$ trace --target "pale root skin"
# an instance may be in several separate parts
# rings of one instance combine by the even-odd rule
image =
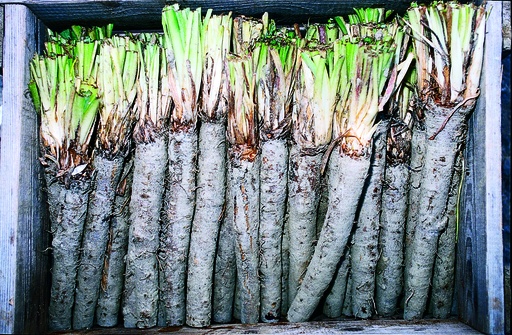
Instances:
[[[376,267],[379,255],[378,249],[379,227],[380,216],[382,204],[382,187],[385,173],[387,136],[389,122],[383,120],[379,124],[377,129],[373,137],[373,141],[371,163],[367,180],[361,196],[361,204],[355,230],[353,236],[353,244],[351,250],[351,267],[353,284],[352,287],[352,303],[353,315],[358,318],[370,318],[374,313],[374,298]]]
[[[91,194],[89,196],[89,203],[81,249],[80,264],[78,269],[73,324],[73,329],[87,329],[92,327],[94,323],[95,310],[98,299],[106,250],[108,242],[108,236],[113,208],[116,188],[122,172],[123,158],[119,157],[111,159],[96,153],[93,163],[95,169]]]
[[[160,267],[160,306],[161,310],[158,325],[163,326],[178,326],[185,324],[186,312],[186,285],[187,263],[190,240],[190,234],[194,212],[196,187],[196,164],[198,145],[198,134],[193,130],[184,131],[180,130],[176,131],[171,130],[169,134],[168,155],[168,173],[164,199],[160,237],[159,263]]]
[[[233,311],[236,277],[236,265],[233,223],[233,209],[231,193],[231,174],[229,166],[226,172],[226,183],[227,181],[225,212],[224,219],[220,227],[217,249],[215,259],[213,283],[213,321],[217,323],[231,323],[233,316]]]
[[[226,176],[226,144],[225,133],[226,129],[223,123],[212,123],[206,122],[201,125],[199,136],[199,154],[198,159],[197,194],[194,218],[192,223],[188,263],[186,310],[186,324],[193,327],[204,327],[210,325],[212,310],[212,289],[215,255],[218,234],[223,215],[223,211],[225,200]]]
[[[235,286],[236,280],[236,263],[234,249],[234,234],[231,222],[223,221],[219,234],[219,243],[216,256],[213,289],[213,321],[217,323],[232,323]]]
[[[385,179],[382,200],[382,208],[380,224],[381,225],[379,238],[380,256],[377,266],[375,300],[377,314],[384,316],[393,316],[396,312],[399,306],[399,299],[402,293],[403,285],[404,249],[405,222],[407,214],[407,203],[409,188],[409,181],[410,171],[406,164],[387,165],[385,175]]]
[[[126,261],[125,289],[124,293],[123,306],[124,328],[149,328],[157,325],[158,281],[158,265],[157,254],[159,246],[159,223],[167,164],[167,136],[163,133],[150,143],[137,143],[135,149],[133,182],[132,187],[132,194],[129,207],[130,221],[127,256]]]
[[[415,229],[414,237],[409,250],[410,263],[405,282],[404,307],[404,319],[408,320],[421,318],[425,312],[437,247],[438,239],[441,232],[447,226],[447,218],[444,214],[450,191],[450,186],[456,157],[461,143],[465,140],[466,118],[471,108],[463,108],[454,113],[446,124],[443,130],[438,133],[435,139],[428,139],[425,154],[425,162],[422,173],[423,179],[421,186],[420,197],[418,201],[419,209],[419,219]],[[452,108],[442,108],[431,104],[426,106],[426,128],[427,136],[431,136],[439,130],[445,120],[452,112]]]
[[[288,286],[288,305],[294,300],[307,268],[313,254],[317,237],[316,219],[319,200],[319,192],[321,175],[320,172],[323,154],[321,153],[310,155],[302,154],[299,145],[292,145],[290,152],[289,164],[288,183],[289,193],[288,200],[289,226],[288,230],[289,238],[289,263]]]
[[[261,298],[260,319],[264,322],[278,322],[281,315],[281,277],[282,273],[281,250],[281,242],[286,204],[288,153],[286,139],[274,139],[273,140],[263,141],[261,149],[260,188],[260,225],[259,230]]]
[[[233,225],[235,236],[235,253],[236,257],[237,273],[240,295],[240,319],[241,323],[248,324],[259,322],[260,306],[259,256],[258,230],[259,226],[259,197],[260,191],[259,187],[260,183],[259,177],[260,163],[258,157],[253,161],[238,158],[231,155],[230,164],[232,164],[231,181],[232,188],[230,194],[232,199],[233,213]]]
[[[451,183],[450,191],[445,214],[448,221],[446,229],[441,234],[439,238],[434,266],[430,302],[430,312],[434,318],[448,318],[451,313],[454,292],[455,272],[456,239],[458,198],[462,172],[462,152],[460,152],[456,160],[456,164]]]
[[[368,171],[370,163],[369,155],[364,157],[354,158],[340,154],[338,150],[334,150],[331,154],[328,164],[329,186],[329,205],[324,224],[312,258],[297,294],[288,311],[288,321],[293,322],[307,321],[312,315],[324,293],[327,289],[333,278],[337,265],[340,260],[348,241],[356,214],[357,207]]]
[[[49,309],[49,330],[67,330],[72,328],[72,315],[76,283],[77,269],[79,265],[79,256],[88,203],[88,195],[90,191],[90,179],[84,180],[70,180],[68,188],[54,177],[53,173],[45,172],[52,237],[52,278]]]
[[[407,278],[410,265],[410,255],[409,250],[412,242],[416,225],[417,225],[419,212],[419,199],[421,190],[422,176],[422,171],[425,159],[426,141],[426,134],[423,121],[416,121],[412,132],[411,147],[410,172],[410,184],[408,198],[407,221],[406,220],[404,243],[405,248],[404,275],[404,281]]]
[[[343,308],[346,292],[347,294],[347,286],[348,276],[350,269],[350,248],[346,248],[344,254],[338,267],[335,274],[335,278],[331,288],[328,293],[323,307],[323,311],[324,315],[330,318],[337,318],[341,316]]]
[[[129,225],[129,205],[133,176],[133,159],[131,159],[125,164],[123,174],[117,188],[109,231],[109,238],[103,270],[103,274],[96,311],[96,322],[99,326],[106,327],[113,327],[118,324],[122,293],[124,285],[125,264],[125,260],[127,249]]]

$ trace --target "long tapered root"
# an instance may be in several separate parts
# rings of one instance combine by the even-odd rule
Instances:
[[[338,152],[333,152],[328,164],[329,186],[329,204],[325,222],[312,258],[299,290],[288,311],[288,321],[293,322],[299,322],[306,321],[310,318],[331,281],[336,270],[337,265],[347,244],[356,214],[356,210],[362,191],[369,167],[369,157],[354,158],[347,156],[341,156]]]
[[[109,239],[107,247],[103,269],[103,273],[96,312],[96,321],[99,326],[106,327],[113,327],[118,324],[122,294],[124,285],[125,259],[127,251],[129,226],[129,206],[133,177],[133,157],[129,162],[125,164],[121,180],[117,187],[116,195],[114,205],[109,231]]]
[[[419,204],[419,219],[415,229],[414,238],[408,251],[410,259],[405,284],[405,293],[406,301],[404,307],[404,318],[409,320],[421,318],[426,308],[439,235],[446,226],[448,220],[444,214],[450,191],[450,186],[456,157],[461,145],[465,139],[466,129],[466,118],[471,108],[469,108],[453,115],[442,131],[433,139],[427,141],[425,156],[425,162],[422,173],[423,181],[421,185]],[[430,106],[427,114],[431,117],[425,121],[427,134],[434,134],[446,120],[447,115],[451,115],[451,109],[434,106]]]
[[[317,208],[318,210],[320,181],[321,177],[320,172],[323,154],[307,155],[301,154],[299,147],[294,145],[290,151],[289,180],[288,185],[289,189],[288,206],[289,263],[288,286],[288,297],[289,305],[293,301],[314,251],[315,243],[317,239],[316,228]]]
[[[355,231],[353,235],[353,244],[351,250],[351,267],[353,284],[352,289],[352,306],[354,316],[360,318],[370,318],[374,313],[374,299],[376,268],[378,257],[378,247],[379,225],[382,201],[382,188],[384,177],[386,161],[386,151],[388,123],[390,122],[382,120],[379,124],[378,128],[374,136],[373,149],[369,173],[363,193]]]
[[[188,262],[186,310],[186,324],[193,327],[202,327],[210,325],[211,321],[213,273],[218,234],[223,215],[223,209],[225,200],[226,176],[226,151],[225,128],[224,124],[203,123],[199,135],[199,150],[196,206],[192,226]]]
[[[90,181],[71,180],[68,188],[62,183],[54,179],[53,175],[45,174],[48,190],[48,198],[52,236],[52,279],[49,309],[49,329],[54,330],[66,330],[72,328],[72,312],[74,303],[77,271],[82,237],[86,216],[90,186]]]
[[[169,160],[167,182],[164,201],[161,227],[159,260],[161,268],[160,283],[161,289],[160,294],[161,306],[159,325],[174,326],[184,325],[186,316],[186,285],[187,263],[190,240],[190,232],[194,213],[196,184],[197,135],[195,131],[178,131],[169,131],[168,156]]]
[[[231,192],[233,211],[233,225],[235,236],[235,250],[237,269],[237,275],[240,293],[240,322],[250,324],[259,322],[260,300],[259,259],[258,230],[259,226],[259,163],[258,159],[251,161],[241,159],[234,164],[232,171],[231,180],[232,188]]]
[[[281,314],[281,278],[282,274],[281,253],[281,241],[285,214],[287,181],[288,151],[285,140],[272,140],[263,142],[261,153],[260,190],[260,226],[259,231],[260,255],[261,301],[261,320],[265,322],[278,322]]]
[[[73,329],[84,329],[91,328],[94,323],[95,310],[98,300],[104,262],[105,254],[108,242],[108,234],[115,196],[115,191],[122,172],[123,161],[122,157],[111,159],[104,157],[100,154],[97,154],[94,159],[95,176],[93,190],[90,197],[82,244],[82,250],[77,278],[77,288],[75,296],[75,303],[73,321]]]
[[[126,269],[124,303],[123,308],[124,324],[125,328],[147,328],[155,326],[157,322],[158,283],[158,270],[157,253],[159,245],[159,219],[162,206],[163,187],[167,162],[167,145],[166,136],[162,135],[151,143],[137,143],[134,161],[134,172],[132,188],[132,194],[129,207],[130,215],[129,241],[126,262]]]

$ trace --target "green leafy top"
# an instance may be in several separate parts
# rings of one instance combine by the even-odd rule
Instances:
[[[140,65],[139,63],[140,72],[137,83],[137,95],[135,103],[135,113],[137,120],[135,127],[134,134],[135,141],[146,143],[153,142],[155,138],[167,130],[168,122],[172,107],[172,94],[171,85],[172,81],[168,77],[170,74],[165,51],[162,45],[162,37],[156,33],[146,33],[138,35],[137,50],[139,57]]]
[[[485,5],[463,4],[453,1],[447,2],[435,1],[428,5],[420,5],[413,3],[407,12],[404,22],[411,28],[414,39],[414,45],[417,62],[418,82],[420,98],[426,100],[431,96],[436,103],[445,106],[454,106],[462,101],[473,100],[479,95],[479,81],[483,57],[483,47],[485,36],[485,22],[486,16]]]
[[[193,11],[189,8],[182,9],[176,4],[164,7],[162,15],[162,21],[164,33],[163,44],[166,50],[168,63],[170,67],[168,76],[169,84],[175,107],[171,117],[171,128],[195,129],[197,119],[198,105],[202,74],[204,66],[205,52],[204,45],[205,29],[208,25],[212,10],[208,10],[206,16],[202,19],[200,7]]]
[[[228,56],[229,78],[229,103],[227,123],[227,137],[232,147],[232,152],[237,152],[242,159],[254,160],[256,156],[258,148],[258,134],[255,99],[254,99],[256,80],[254,65],[258,61],[249,55],[243,57],[232,55]],[[257,54],[252,54],[253,57],[257,57]]]
[[[340,72],[346,61],[344,55],[340,53],[340,49],[336,47],[334,48],[316,49],[300,49],[299,67],[295,89],[295,98],[292,116],[292,129],[294,141],[304,149],[310,149],[314,150],[319,149],[327,145],[330,141],[332,133],[332,122],[334,110],[337,102],[340,82]]]
[[[89,146],[100,102],[96,85],[98,40],[83,44],[79,43],[73,49],[73,56],[66,53],[59,55],[54,54],[46,56],[35,55],[30,64],[31,79],[29,83],[29,87],[36,109],[41,115],[41,135],[43,148],[45,152],[45,164],[50,165],[57,176],[74,176],[78,177],[86,174],[89,170],[84,168],[89,164],[91,152]]]
[[[372,43],[354,43],[349,38],[339,41],[338,48],[345,57],[345,61],[341,70],[340,99],[337,105],[334,126],[334,137],[341,140],[341,149],[347,154],[355,156],[365,155],[376,127],[375,120],[384,95],[386,86],[390,85],[389,80],[395,52],[394,44],[382,41],[372,41]]]
[[[99,93],[102,101],[102,105],[99,111],[99,121],[97,141],[97,147],[107,156],[125,155],[130,146],[132,126],[134,120],[133,113],[134,104],[137,92],[137,82],[139,78],[139,52],[136,41],[130,36],[114,36],[108,39],[103,40],[100,49],[98,75],[98,83]]]
[[[257,56],[258,63],[255,64],[256,70],[256,93],[258,114],[261,121],[261,128],[260,130],[262,139],[285,138],[289,133],[291,122],[291,108],[293,100],[293,94],[297,69],[298,45],[300,42],[294,35],[285,30],[274,30],[272,36],[268,35],[256,44],[254,51]]]
[[[205,60],[202,84],[202,107],[199,113],[200,117],[205,121],[220,122],[225,121],[227,110],[227,89],[226,60],[230,48],[231,36],[233,22],[231,17],[231,13],[224,15],[212,15],[205,26],[204,36]]]

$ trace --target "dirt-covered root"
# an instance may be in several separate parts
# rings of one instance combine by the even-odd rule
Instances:
[[[347,286],[348,276],[350,269],[350,248],[346,248],[344,254],[336,271],[334,280],[326,297],[323,308],[323,312],[327,317],[332,318],[337,318],[341,316],[343,308],[346,292],[347,294]]]
[[[448,318],[451,314],[453,299],[455,276],[456,237],[457,225],[457,211],[459,194],[462,172],[462,163],[463,157],[461,151],[456,160],[456,164],[451,183],[450,191],[445,214],[448,220],[446,228],[439,237],[436,256],[433,273],[430,303],[430,312],[434,318]]]
[[[297,294],[288,311],[288,321],[293,322],[307,321],[315,310],[320,300],[333,278],[338,263],[343,255],[343,251],[346,246],[355,218],[357,205],[361,195],[370,164],[369,156],[354,158],[342,155],[337,150],[332,153],[328,163],[329,187],[329,204],[325,222],[312,258]]]
[[[237,275],[240,293],[240,322],[247,324],[255,323],[259,322],[260,306],[259,256],[258,230],[259,226],[260,181],[259,177],[260,165],[259,157],[252,161],[245,159],[239,159],[232,157],[230,161],[232,165],[231,178],[232,189],[230,191],[230,195],[232,199],[233,213],[233,225],[235,236],[235,250],[237,270]]]
[[[234,246],[234,233],[232,225],[232,221],[225,219],[221,225],[219,236],[219,240],[215,263],[215,271],[213,281],[213,312],[212,321],[218,323],[228,323],[232,322],[236,277],[236,263]]]
[[[379,255],[378,249],[379,225],[382,201],[382,187],[384,178],[386,163],[386,153],[388,126],[389,122],[383,120],[379,124],[373,138],[373,149],[369,171],[361,197],[361,202],[355,230],[353,236],[353,244],[351,250],[351,267],[353,284],[352,287],[352,301],[353,315],[358,318],[370,318],[374,313],[374,298],[376,267]]]
[[[123,156],[111,159],[103,156],[99,151],[95,156],[93,163],[95,171],[93,179],[92,191],[89,197],[89,203],[82,242],[80,264],[78,269],[73,322],[73,329],[87,329],[92,327],[94,323],[95,310],[98,300],[106,249],[107,249],[109,228],[113,209],[116,188],[120,178],[124,161]]]
[[[410,173],[407,164],[397,164],[395,165],[388,165],[386,168],[383,193],[382,198],[382,209],[380,223],[380,234],[379,239],[380,257],[377,264],[376,279],[375,301],[377,313],[382,316],[391,316],[395,314],[399,306],[399,299],[402,293],[403,289],[404,246],[405,224],[407,213],[407,201],[409,190],[409,177]]]
[[[410,266],[410,254],[408,251],[412,242],[416,225],[417,225],[419,212],[419,201],[421,189],[422,177],[422,172],[424,164],[427,137],[424,122],[419,120],[415,122],[412,132],[411,145],[411,155],[409,168],[410,172],[410,183],[408,198],[408,202],[407,217],[405,225],[404,247],[405,251],[404,270],[404,281],[408,274],[408,270]]]
[[[160,282],[161,318],[159,322],[159,326],[177,326],[185,324],[186,310],[186,285],[187,263],[190,240],[190,234],[194,211],[196,187],[196,164],[198,145],[198,133],[192,130],[186,131],[179,130],[175,131],[170,130],[169,134],[168,155],[168,173],[164,199],[160,239],[159,261],[160,269]]]
[[[116,193],[109,231],[109,240],[107,246],[100,289],[96,311],[96,323],[102,327],[113,327],[118,324],[122,293],[124,285],[125,263],[125,259],[127,251],[129,224],[129,204],[131,193],[133,177],[133,159],[131,159],[124,165],[123,174],[117,188]]]
[[[289,253],[288,296],[289,306],[293,301],[314,251],[316,240],[317,242],[317,231],[316,224],[319,199],[319,192],[321,176],[322,153],[309,155],[301,152],[300,147],[296,145],[292,145],[290,152],[288,181],[289,195],[288,197]]]
[[[214,264],[218,233],[223,217],[223,209],[225,201],[226,177],[226,153],[225,124],[203,123],[199,135],[199,146],[196,205],[192,226],[188,262],[186,309],[186,324],[193,327],[202,327],[210,325],[212,310],[212,291]]]
[[[233,209],[231,193],[231,167],[229,164],[226,173],[226,191],[224,212],[224,218],[221,224],[219,234],[216,254],[215,259],[213,283],[213,298],[212,321],[218,323],[228,323],[232,322],[233,314],[234,298],[236,282],[236,272],[235,239],[233,225]]]
[[[49,309],[49,330],[67,330],[72,328],[72,314],[80,249],[86,215],[91,184],[90,179],[84,180],[69,180],[67,187],[56,179],[53,174],[45,173],[47,188],[52,237],[52,278]]]
[[[405,280],[404,309],[404,318],[408,320],[422,317],[426,307],[439,235],[447,224],[447,218],[444,214],[449,196],[451,183],[456,157],[461,144],[465,140],[466,128],[466,119],[469,109],[460,109],[452,115],[452,109],[430,105],[425,113],[428,117],[426,121],[426,129],[428,137],[425,155],[425,162],[422,173],[423,177],[418,203],[419,207],[419,219],[415,230],[414,237],[409,250],[410,263]],[[449,121],[445,123],[449,116]]]
[[[281,315],[281,277],[282,273],[281,252],[281,246],[286,204],[288,153],[286,140],[275,139],[262,142],[261,153],[260,184],[260,225],[259,230],[261,298],[260,319],[264,322],[278,322]]]
[[[130,220],[128,247],[126,263],[125,288],[123,306],[124,328],[147,328],[156,326],[157,320],[158,285],[158,266],[157,255],[159,244],[159,222],[167,163],[167,136],[161,135],[150,143],[137,143],[134,160],[134,170],[131,199],[129,204]]]

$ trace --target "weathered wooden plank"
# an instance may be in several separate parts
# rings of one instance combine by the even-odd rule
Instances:
[[[4,25],[4,9],[2,5],[0,5],[0,70],[2,67],[3,59],[2,61],[3,55],[3,43]]]
[[[161,29],[161,11],[165,4],[171,1],[159,0],[138,1],[134,0],[117,0],[113,1],[81,0],[72,1],[60,0],[0,0],[0,3],[17,3],[27,5],[36,15],[39,19],[49,27],[56,30],[73,24],[90,25],[101,25],[111,22],[115,24],[116,29],[124,30],[131,29]],[[324,21],[333,16],[353,13],[353,7],[368,7],[373,6],[377,3],[402,13],[411,3],[407,0],[385,1],[377,2],[373,0],[296,0],[287,2],[271,0],[247,0],[243,1],[223,0],[216,1],[200,0],[177,0],[182,7],[200,8],[204,9],[211,8],[217,13],[231,11],[235,14],[240,14],[248,16],[260,17],[264,12],[268,12],[271,18],[282,24],[305,23],[309,21]]]
[[[392,334],[396,335],[405,334],[427,334],[458,335],[463,334],[468,335],[481,333],[464,324],[452,319],[453,320],[421,320],[413,322],[394,320],[361,320],[357,321],[353,320],[333,321],[318,321],[303,323],[283,323],[267,324],[263,323],[251,325],[232,324],[224,325],[215,325],[205,328],[175,327],[143,329],[145,330],[114,328],[97,328],[87,331],[72,331],[65,334],[77,335],[81,334],[94,335],[119,335],[136,334],[155,335],[165,333],[174,333],[184,335],[199,335],[203,334],[213,335],[236,334],[266,334],[297,335],[301,334],[314,335],[372,334]]]
[[[39,333],[44,329],[46,309],[45,300],[47,296],[48,260],[44,251],[47,245],[47,229],[42,223],[43,201],[41,197],[39,153],[38,146],[37,116],[26,93],[29,77],[28,64],[37,43],[35,34],[37,23],[35,16],[23,5],[5,5],[4,67],[3,74],[5,86],[3,91],[4,99],[2,125],[2,160],[0,166],[0,310],[0,333]]]
[[[459,315],[462,320],[485,333],[496,334],[504,334],[503,251],[501,228],[502,221],[501,186],[501,139],[500,135],[501,123],[501,53],[502,49],[501,32],[501,1],[489,1],[487,5],[493,7],[488,19],[483,71],[481,79],[481,94],[469,125],[469,135],[466,156],[466,181],[461,205],[463,218],[459,228],[457,274],[458,301]]]

